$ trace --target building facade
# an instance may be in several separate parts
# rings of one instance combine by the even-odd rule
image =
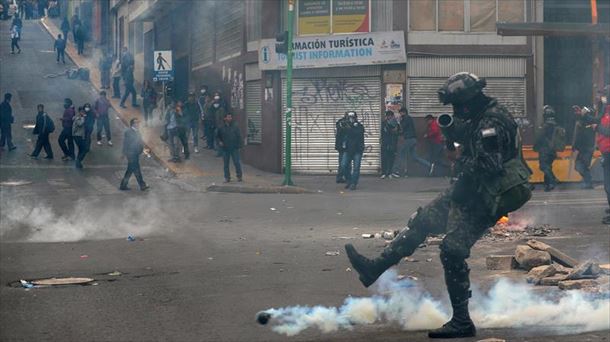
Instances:
[[[424,134],[424,115],[450,112],[452,108],[438,104],[436,91],[449,75],[462,71],[469,71],[487,79],[486,92],[509,108],[521,124],[526,144],[532,142],[539,115],[546,99],[544,91],[549,75],[544,73],[546,38],[528,36],[506,37],[496,34],[496,23],[541,22],[549,18],[549,6],[562,6],[556,0],[295,0],[294,44],[295,60],[292,118],[292,152],[293,170],[298,173],[325,174],[337,172],[337,155],[334,149],[335,122],[348,110],[356,111],[366,128],[366,149],[362,167],[364,173],[376,173],[379,168],[380,123],[385,109],[395,110],[404,105],[416,119],[419,138]],[[172,50],[174,56],[175,94],[181,97],[205,84],[212,90],[220,90],[236,117],[246,139],[244,158],[247,163],[267,171],[282,172],[285,129],[285,56],[276,53],[274,47],[276,33],[286,30],[287,0],[246,0],[234,1],[212,0],[184,1],[158,0],[110,0],[114,51],[125,45],[136,55],[136,79],[151,79],[154,50]]]

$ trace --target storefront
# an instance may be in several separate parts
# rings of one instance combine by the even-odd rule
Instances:
[[[384,96],[382,79],[383,65],[405,63],[404,36],[403,32],[397,31],[346,35],[297,38],[293,45],[295,52],[293,80],[292,137],[292,167],[294,172],[308,174],[327,174],[336,172],[338,165],[338,155],[334,148],[335,134],[335,123],[347,111],[356,111],[365,128],[365,150],[362,162],[362,173],[376,173],[380,166],[380,124],[383,111]],[[285,70],[285,56],[276,54],[273,48],[275,40],[262,40],[259,55],[259,65],[262,70]],[[282,72],[282,114],[286,111],[285,105],[286,89],[285,74]],[[282,137],[286,132],[286,123],[282,117]]]

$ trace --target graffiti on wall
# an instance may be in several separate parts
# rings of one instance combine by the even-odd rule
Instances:
[[[337,167],[336,152],[334,148],[336,121],[342,117],[345,111],[352,110],[357,112],[359,121],[365,126],[365,151],[362,162],[363,168],[373,166],[378,158],[378,145],[380,114],[380,99],[379,88],[374,88],[357,80],[332,78],[308,79],[305,85],[297,88],[293,92],[294,109],[292,122],[294,139],[293,156],[298,164],[299,160],[306,164],[308,159],[324,159],[329,172],[335,171]]]

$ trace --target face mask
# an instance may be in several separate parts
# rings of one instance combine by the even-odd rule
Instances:
[[[220,100],[220,96],[216,96],[215,95],[214,100]]]
[[[91,109],[87,107],[83,110],[85,110],[85,112],[89,112],[90,110]]]
[[[219,103],[215,103],[213,106],[216,108],[219,108],[220,106],[220,104]]]
[[[205,91],[207,90],[203,89],[199,91],[202,93],[200,94],[204,94],[207,92]]]

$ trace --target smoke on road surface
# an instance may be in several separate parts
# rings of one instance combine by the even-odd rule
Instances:
[[[450,318],[450,314],[441,302],[433,298],[413,281],[408,279],[398,280],[395,270],[389,270],[379,280],[375,295],[361,298],[347,297],[341,307],[307,306],[297,306],[265,310],[271,317],[272,330],[280,334],[294,336],[309,328],[316,328],[325,333],[335,332],[340,329],[352,329],[354,325],[360,325],[384,322],[400,325],[404,330],[420,330],[438,328]],[[478,293],[474,295],[471,306],[472,317],[479,328],[527,328],[542,329],[559,334],[575,333],[610,329],[610,299],[607,295],[594,297],[577,291],[560,292],[557,298],[549,298],[533,292],[531,286],[515,283],[505,279],[500,279],[487,294]]]
[[[63,207],[60,212],[49,204],[31,200],[2,198],[0,217],[0,238],[4,240],[36,242],[69,242],[83,240],[90,240],[116,238],[124,238],[129,235],[134,236],[150,235],[161,231],[167,224],[160,200],[155,196],[140,196],[121,201],[120,205],[110,204],[99,199],[90,198],[77,200],[72,206]]]

